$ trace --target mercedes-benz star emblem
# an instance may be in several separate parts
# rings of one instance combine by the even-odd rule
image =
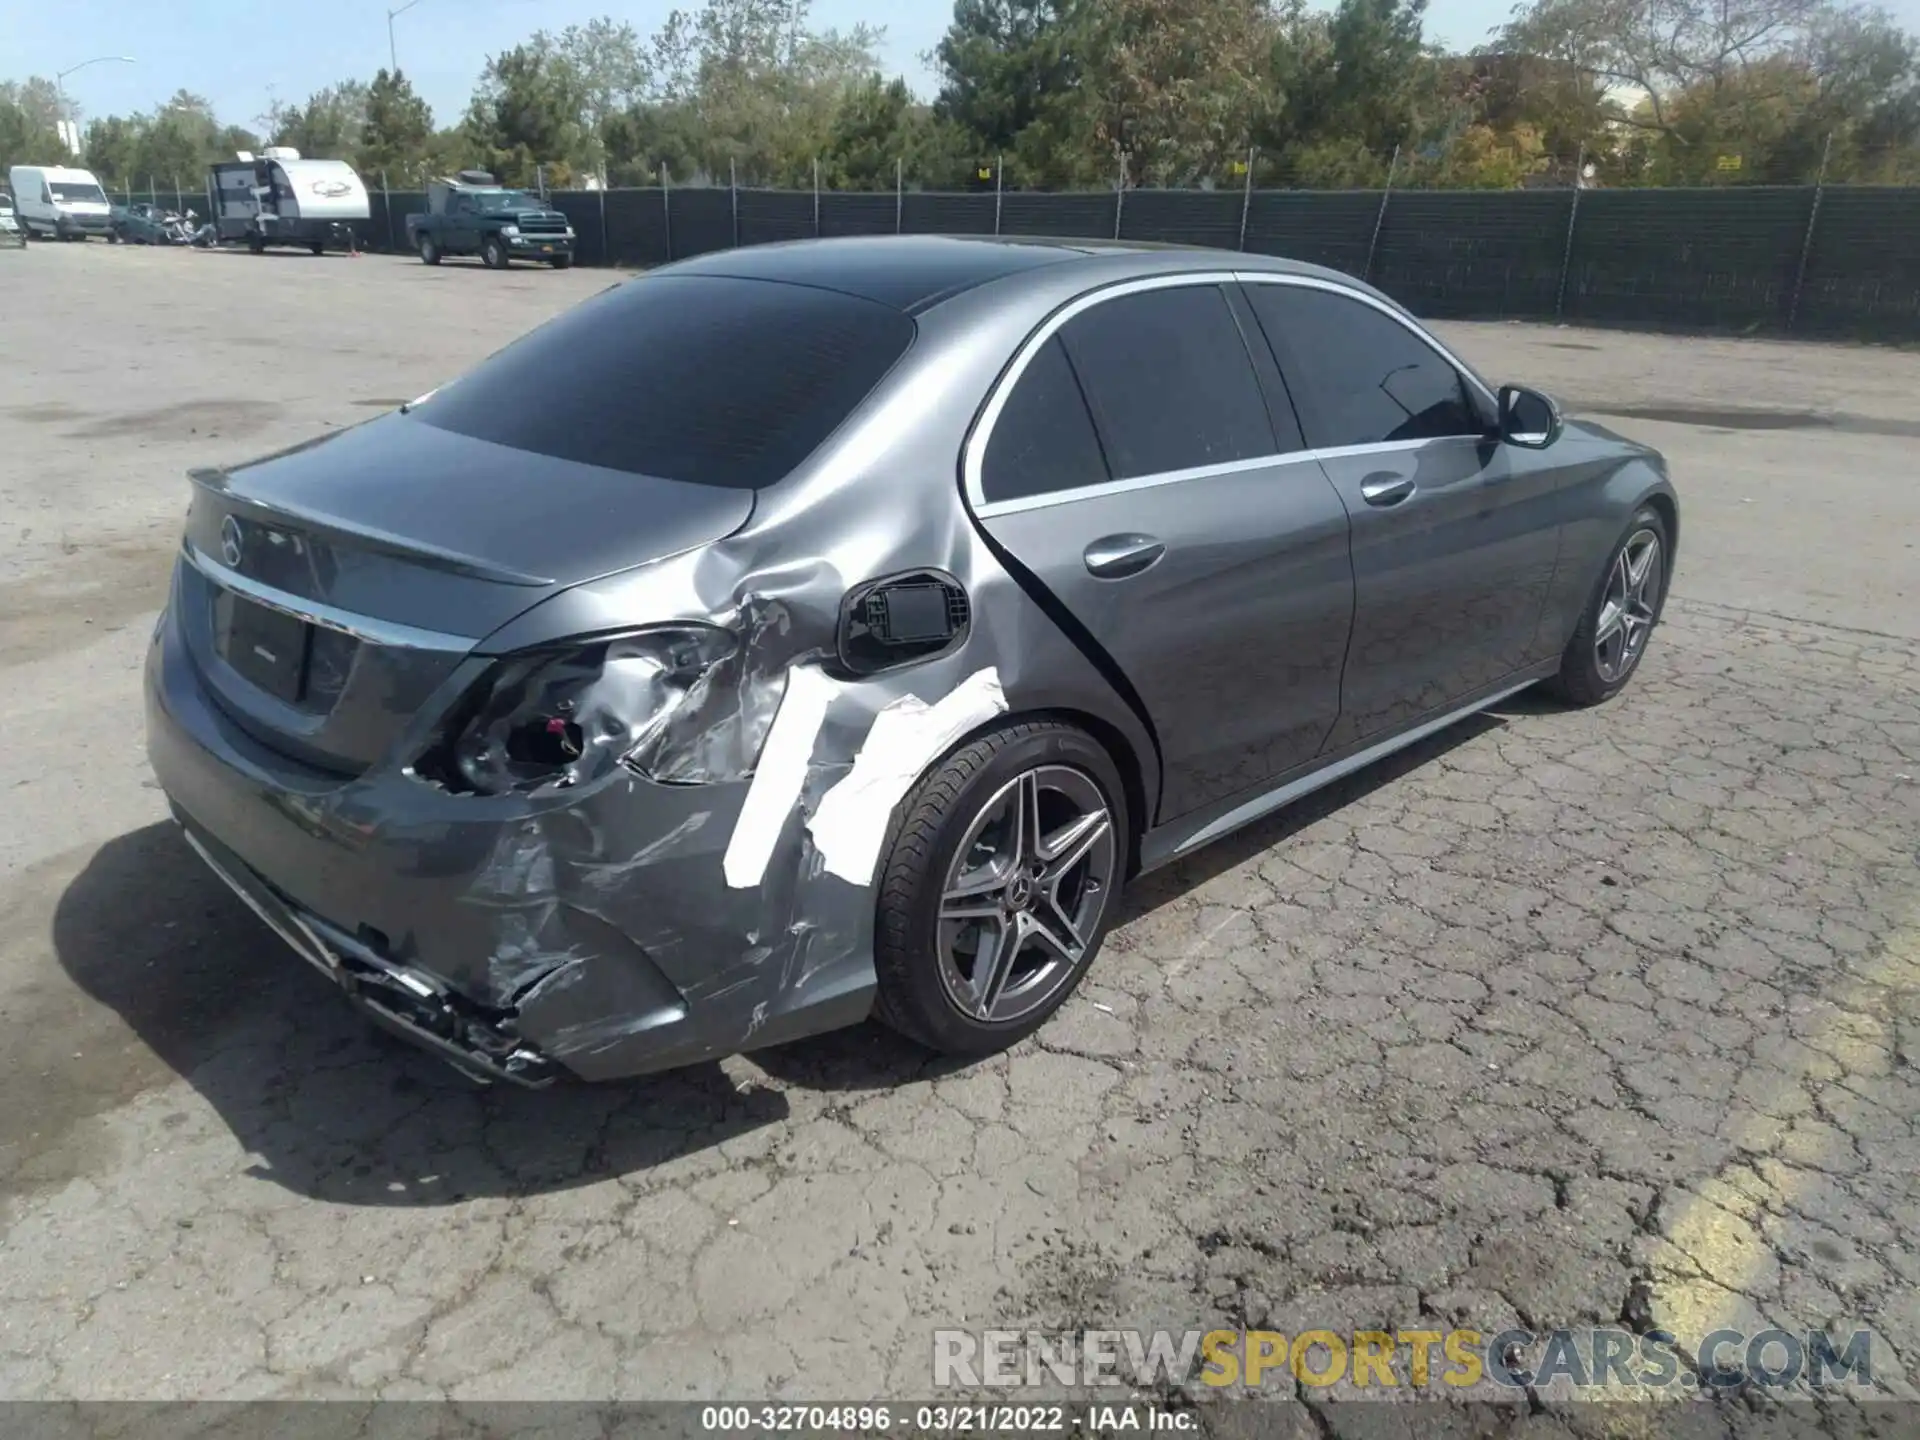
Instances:
[[[240,524],[234,516],[229,515],[224,518],[221,528],[222,555],[225,562],[230,568],[236,568],[240,565],[243,555],[243,534]]]

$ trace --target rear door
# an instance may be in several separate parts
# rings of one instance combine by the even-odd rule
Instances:
[[[1272,371],[1271,356],[1249,348],[1228,286],[1197,278],[1173,277],[1115,287],[1076,302],[1039,332],[991,405],[970,451],[969,490],[982,525],[1074,618],[1131,686],[1157,734],[1164,764],[1160,822],[1253,786],[1314,756],[1335,721],[1352,600],[1347,521],[1338,495],[1304,447],[1290,408],[1272,404],[1257,363]]]
[[[1305,429],[1350,515],[1356,599],[1335,747],[1395,730],[1492,685],[1528,661],[1538,619],[1557,559],[1556,479],[1550,468],[1521,463],[1497,440],[1493,399],[1411,322],[1353,292],[1293,281],[1247,284],[1246,294],[1281,363]]]

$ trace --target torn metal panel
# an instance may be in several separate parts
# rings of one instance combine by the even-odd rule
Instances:
[[[759,757],[753,780],[725,854],[724,871],[728,886],[742,888],[761,884],[782,827],[800,797],[812,758],[815,742],[837,686],[816,666],[795,666],[789,673],[785,695]]]
[[[880,711],[849,773],[824,796],[807,825],[828,872],[860,886],[870,885],[894,809],[932,762],[963,738],[1007,711],[1007,701],[996,669],[989,667],[974,673],[931,706],[914,694],[900,697]]]

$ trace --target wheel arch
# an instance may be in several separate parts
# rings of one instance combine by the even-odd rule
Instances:
[[[1680,517],[1677,499],[1670,485],[1664,483],[1646,492],[1638,504],[1651,507],[1659,514],[1667,530],[1668,554],[1666,583],[1670,588],[1673,571],[1678,559],[1680,534]]]
[[[1071,725],[1087,733],[1107,754],[1121,778],[1128,819],[1126,842],[1125,873],[1129,879],[1139,872],[1140,843],[1147,827],[1147,801],[1143,768],[1133,746],[1121,728],[1089,711],[1062,707],[1052,707],[1004,716],[1008,723],[1052,721]]]
[[[1124,874],[1129,880],[1140,872],[1141,840],[1149,827],[1144,770],[1134,746],[1121,727],[1087,710],[1066,706],[1042,706],[1007,711],[960,737],[923,766],[890,817],[882,853],[890,852],[909,801],[929,775],[934,774],[956,753],[990,733],[1024,724],[1059,723],[1081,730],[1107,754],[1121,780],[1128,817]]]

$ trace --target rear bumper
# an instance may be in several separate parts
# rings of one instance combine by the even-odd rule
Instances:
[[[341,987],[351,1002],[378,1025],[438,1055],[478,1080],[504,1079],[534,1089],[551,1083],[560,1068],[499,1019],[466,1003],[433,977],[384,957],[302,910],[176,808],[175,815],[190,846],[251,910],[304,959]]]
[[[797,815],[762,887],[729,889],[721,862],[748,785],[660,786],[620,771],[608,783],[555,797],[452,796],[385,763],[352,780],[304,768],[262,745],[219,706],[198,671],[170,605],[156,630],[144,674],[149,762],[194,847],[296,952],[325,972],[371,1017],[474,1074],[536,1085],[563,1071],[593,1081],[663,1069],[854,1024],[870,1012],[874,988],[871,892],[803,872]]]

